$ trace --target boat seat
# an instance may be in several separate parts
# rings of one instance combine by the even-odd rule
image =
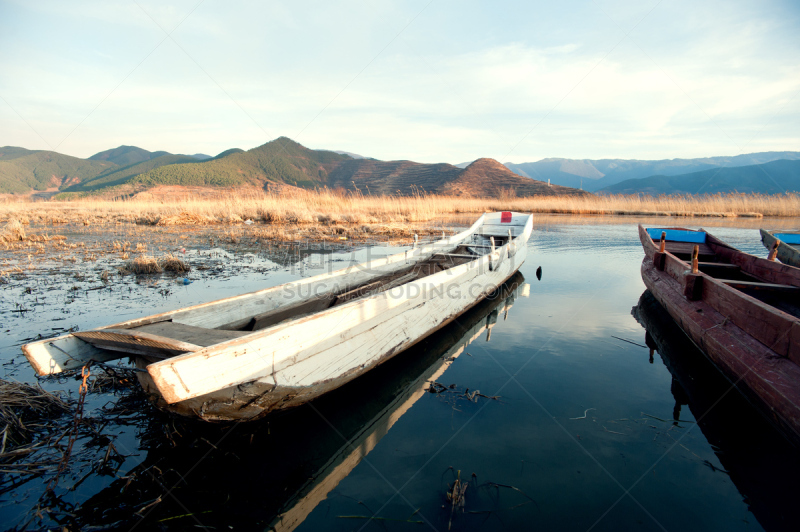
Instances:
[[[169,321],[164,321],[127,329],[120,329],[108,328],[73,333],[73,335],[90,344],[99,348],[162,359],[188,352],[198,351],[204,347],[222,342],[248,334],[247,332],[210,329],[182,324]]]
[[[734,280],[728,280],[720,279],[719,282],[726,284],[726,285],[739,290],[760,290],[776,292],[782,292],[788,294],[800,295],[800,288],[789,285],[742,281]]]
[[[700,256],[714,257],[715,253],[711,247],[704,243],[697,244],[693,243],[676,242],[666,241],[666,250],[675,255],[691,255],[693,251],[694,246],[698,245]],[[656,241],[655,243],[657,247],[660,243]]]
[[[248,334],[246,331],[237,331],[203,328],[170,321],[164,321],[137,327],[129,330],[142,332],[182,341],[204,347],[212,345]]]

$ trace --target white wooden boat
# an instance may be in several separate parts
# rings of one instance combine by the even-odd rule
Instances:
[[[39,375],[51,374],[129,355],[140,369],[140,382],[161,408],[211,421],[256,419],[272,411],[297,406],[346,383],[457,318],[514,274],[525,260],[532,227],[532,215],[517,213],[485,213],[469,229],[453,236],[396,254],[344,269],[250,293],[100,328],[27,344],[21,349]]]

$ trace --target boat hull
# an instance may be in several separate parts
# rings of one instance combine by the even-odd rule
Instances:
[[[428,288],[420,286],[420,296],[400,302],[401,309],[394,308],[387,320],[387,312],[372,312],[372,318],[359,324],[359,332],[348,337],[345,341],[305,356],[299,352],[294,363],[267,376],[180,401],[168,401],[152,377],[152,372],[139,374],[140,383],[159,408],[178,414],[215,422],[256,420],[272,412],[294,408],[333,390],[362,375],[449,324],[480,302],[517,272],[527,256],[527,246],[520,246],[514,255],[506,258],[490,269],[488,260],[483,264],[475,264],[461,272],[446,271],[436,275],[449,278],[444,281],[428,277]],[[392,290],[380,296],[387,300],[409,296],[398,291],[394,295]],[[250,349],[268,348],[269,338],[264,338],[264,347],[251,344]],[[139,359],[137,363],[142,368],[153,369],[145,360]],[[459,292],[459,297],[453,297],[455,288]],[[412,284],[406,292],[413,291]]]
[[[739,389],[785,434],[796,443],[800,441],[800,367],[794,361],[796,348],[791,342],[798,324],[796,318],[789,327],[772,336],[772,341],[764,340],[769,346],[753,337],[759,334],[765,339],[764,329],[759,329],[758,303],[748,296],[721,284],[709,276],[699,273],[703,278],[698,291],[687,290],[687,285],[692,276],[688,265],[670,256],[664,265],[649,238],[639,231],[646,254],[641,266],[642,279],[649,290],[691,340],[716,366]],[[720,305],[718,294],[725,292],[729,299],[726,305]],[[792,317],[785,316],[788,324]],[[680,271],[680,263],[686,270]]]
[[[172,412],[211,421],[253,420],[275,411],[296,407],[351,381],[453,321],[482,300],[518,271],[528,252],[527,243],[532,231],[532,215],[505,212],[484,214],[470,228],[458,234],[399,253],[321,275],[254,292],[25,345],[22,350],[40,376],[129,355],[138,367],[141,385],[159,407]]]

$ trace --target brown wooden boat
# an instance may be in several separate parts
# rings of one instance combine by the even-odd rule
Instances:
[[[641,268],[642,278],[649,289],[693,342],[713,361],[718,368],[758,406],[795,442],[800,442],[800,269],[743,253],[702,230],[694,231],[680,228],[646,229],[639,225],[639,235],[646,255]]]

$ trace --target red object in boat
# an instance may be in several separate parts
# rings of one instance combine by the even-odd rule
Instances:
[[[503,211],[501,214],[501,223],[510,223],[512,220],[512,213],[508,211]]]

